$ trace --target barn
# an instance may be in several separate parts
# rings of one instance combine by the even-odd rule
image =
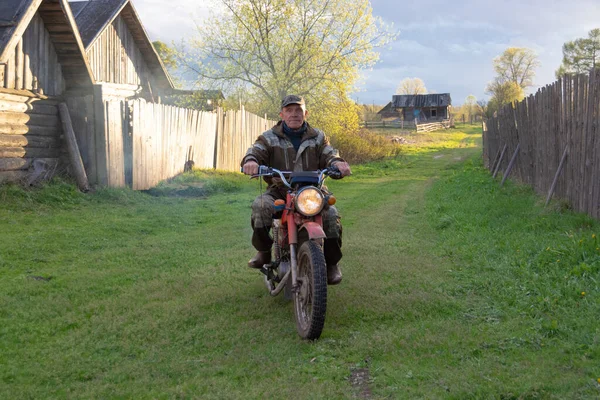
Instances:
[[[70,3],[81,37],[89,63],[102,98],[120,98],[124,99],[143,98],[152,102],[158,102],[161,96],[172,93],[174,86],[158,54],[152,44],[131,1],[127,0],[92,0],[88,1],[74,1]]]
[[[183,171],[187,165],[237,170],[239,157],[262,131],[275,123],[242,110],[225,113],[218,107],[223,98],[221,91],[179,91],[175,89],[130,0],[97,0],[68,2],[64,0],[0,0],[0,183],[17,182],[30,185],[67,170],[74,175],[80,188],[84,191],[89,185],[146,189]],[[194,110],[160,104],[165,97],[194,95],[204,102],[207,110]]]
[[[399,118],[405,121],[414,121],[419,123],[443,121],[450,118],[451,97],[449,93],[443,93],[441,94],[403,95],[392,95],[392,101],[385,106],[379,113],[384,118],[390,118],[392,117]]]
[[[173,83],[153,46],[130,0],[99,0],[68,2],[64,0],[1,0],[0,5],[0,182],[19,182],[31,184],[40,179],[47,179],[57,172],[72,168],[72,162],[67,155],[64,122],[69,119],[83,168],[91,184],[108,184],[111,160],[111,140],[123,141],[122,137],[112,137],[109,133],[118,131],[107,126],[108,101],[142,98],[151,103],[160,102],[161,97],[174,93]],[[68,115],[60,115],[60,102],[65,104]],[[112,102],[113,108],[125,105]]]
[[[63,147],[61,121],[59,117],[59,103],[75,104],[87,93],[92,93],[94,80],[71,10],[66,0],[2,0],[0,6],[0,182],[25,180],[30,183],[53,174],[59,166]]]

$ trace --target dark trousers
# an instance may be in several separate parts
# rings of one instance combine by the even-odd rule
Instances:
[[[270,188],[263,194],[257,197],[252,205],[251,225],[253,230],[252,241],[252,245],[259,251],[270,251],[273,241],[269,233],[272,225],[272,221],[274,210],[274,201],[277,199],[285,199],[285,194],[274,188]],[[327,265],[335,265],[341,260],[342,256],[341,248],[342,246],[342,228],[339,214],[334,206],[330,206],[322,212],[324,231],[327,237],[324,242],[324,254]]]

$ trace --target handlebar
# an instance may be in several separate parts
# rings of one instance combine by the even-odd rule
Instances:
[[[286,178],[286,176],[292,175],[292,171],[282,171],[275,168],[260,165],[259,168],[258,174],[252,176],[252,178],[265,176],[269,176],[278,175],[286,186],[291,189],[291,185]],[[341,179],[342,175],[338,168],[331,166],[322,170],[316,170],[319,174],[319,184],[321,184],[327,176],[328,176],[334,179]]]
[[[260,164],[258,174],[251,176],[253,177],[272,176],[275,174],[279,175],[279,176],[284,184],[289,188],[291,188],[291,184],[287,181],[284,175],[291,175],[292,171],[281,171],[277,169],[270,167],[265,166]]]

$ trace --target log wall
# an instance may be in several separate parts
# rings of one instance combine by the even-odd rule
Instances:
[[[39,97],[32,93],[5,90],[0,90],[0,182],[25,180],[33,174],[42,172],[52,174],[57,167],[59,162],[61,145],[60,138],[61,131],[57,105],[57,101]]]
[[[52,96],[60,95],[64,90],[65,85],[61,67],[58,60],[55,48],[51,41],[50,35],[38,13],[36,14],[20,39],[5,66],[0,66],[0,87],[9,89],[24,90],[29,90],[36,93]]]

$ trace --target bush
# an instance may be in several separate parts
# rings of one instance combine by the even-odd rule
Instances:
[[[359,127],[360,122],[359,117],[360,108],[351,100],[343,99],[330,103],[322,102],[317,110],[309,115],[309,122],[314,126],[324,131],[329,137],[333,146],[340,151],[340,156],[350,163],[354,164],[377,160],[397,155],[400,151],[400,147],[391,143],[384,137]]]
[[[347,161],[352,164],[362,163],[377,160],[388,157],[393,157],[400,154],[400,146],[392,143],[385,137],[369,131],[365,129],[361,129],[355,132],[349,132],[339,133],[331,136],[332,145],[340,151],[340,155]]]

